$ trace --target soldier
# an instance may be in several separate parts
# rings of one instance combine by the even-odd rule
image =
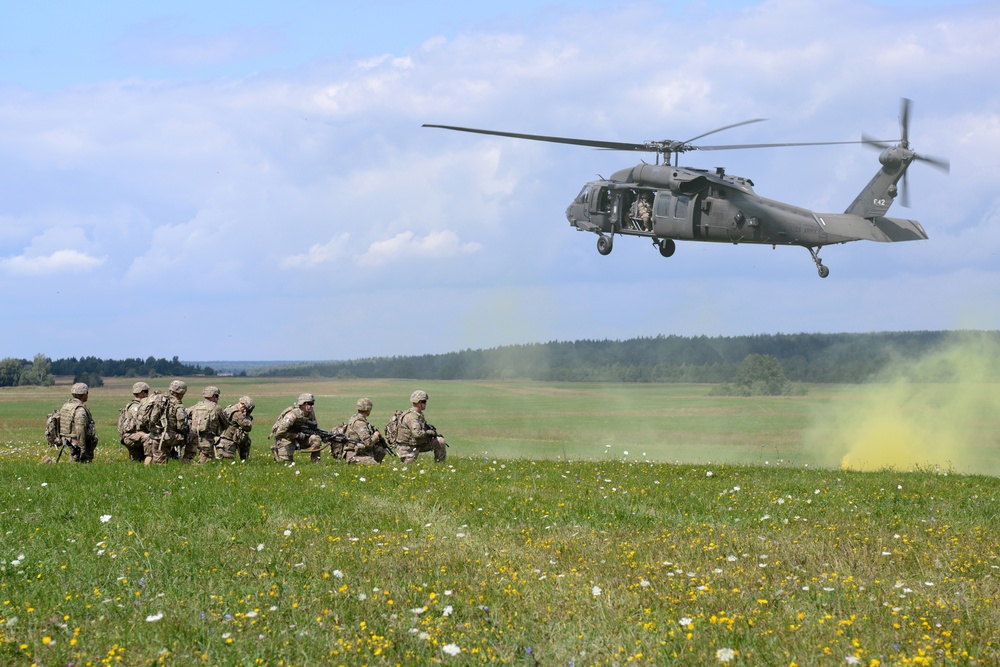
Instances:
[[[373,407],[372,401],[367,398],[361,398],[356,403],[357,413],[351,417],[346,426],[345,433],[348,440],[344,447],[344,455],[348,464],[364,464],[381,463],[385,456],[387,451],[384,439],[380,432],[367,421]]]
[[[293,462],[293,452],[298,448],[309,450],[311,462],[319,462],[321,453],[322,440],[318,434],[302,433],[303,429],[314,429],[318,426],[314,410],[315,399],[312,393],[303,393],[297,399],[295,405],[291,406],[283,411],[272,428],[270,435],[276,442],[271,448],[275,462]]]
[[[413,462],[420,452],[433,451],[435,462],[444,462],[446,458],[446,451],[447,443],[425,419],[423,413],[427,403],[428,397],[426,392],[418,390],[411,394],[410,400],[413,407],[405,413],[401,418],[396,442],[398,454],[402,463],[407,464]]]
[[[121,409],[118,422],[118,430],[122,445],[126,447],[130,460],[142,463],[147,457],[152,457],[152,444],[150,440],[149,433],[141,429],[138,411],[141,401],[149,395],[150,389],[148,384],[140,381],[133,384],[132,391],[134,398]]]
[[[152,412],[160,414],[150,421],[150,436],[154,442],[152,463],[165,465],[175,447],[180,453],[182,463],[189,463],[197,453],[197,439],[191,432],[187,412],[182,402],[187,390],[186,382],[175,380],[169,384],[168,394],[155,394],[148,397],[145,401],[158,401],[163,408]],[[140,414],[146,410],[145,402],[140,408]]]
[[[89,408],[85,405],[89,397],[89,386],[84,383],[75,383],[71,389],[72,398],[63,405],[60,410],[60,427],[59,434],[63,443],[67,443],[71,451],[71,460],[75,462],[86,463],[92,462],[98,441],[96,426]]]
[[[217,457],[216,447],[223,432],[229,425],[218,403],[221,392],[219,388],[214,386],[206,386],[202,393],[203,399],[193,406],[189,412],[191,431],[198,441],[199,458],[198,463],[203,464]]]
[[[228,421],[228,425],[222,434],[217,447],[217,454],[220,459],[234,460],[238,452],[241,461],[248,461],[251,443],[250,432],[252,428],[252,414],[255,404],[250,396],[242,396],[237,403],[226,407],[223,411],[224,418]]]
[[[637,215],[644,231],[652,231],[651,216],[652,218],[652,208],[648,193],[643,193],[640,197],[637,204]]]

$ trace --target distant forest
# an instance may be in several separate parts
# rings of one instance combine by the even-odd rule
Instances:
[[[831,383],[861,383],[877,379],[894,360],[913,359],[949,344],[973,343],[998,350],[1000,331],[919,331],[852,334],[781,334],[729,337],[697,337],[661,336],[620,341],[588,340],[517,345],[432,355],[369,358],[349,361],[298,363],[248,371],[249,375],[269,377],[313,376],[347,378],[390,378],[460,380],[521,379],[544,381],[692,383],[721,383],[733,381],[740,363],[750,354],[770,355],[779,360],[790,382]],[[998,364],[997,358],[982,359],[984,364]],[[927,380],[948,380],[942,377]]]

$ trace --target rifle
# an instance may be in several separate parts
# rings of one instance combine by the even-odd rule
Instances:
[[[314,425],[304,425],[298,429],[300,434],[311,436],[311,435],[318,435],[323,443],[346,443],[348,440],[344,434],[324,430]],[[296,449],[300,448],[297,438],[296,440]]]
[[[69,438],[60,438],[61,443],[59,447],[56,462],[58,463],[64,450],[69,447],[73,456],[76,456],[77,460],[79,460],[82,454],[82,450],[78,445],[74,445]]]
[[[426,431],[434,432],[434,437],[443,437],[437,430],[434,426],[426,422],[425,423],[425,427]],[[450,444],[449,446],[445,441],[445,446],[450,449]]]

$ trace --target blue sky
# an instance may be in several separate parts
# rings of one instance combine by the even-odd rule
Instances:
[[[336,359],[439,352],[538,341],[652,336],[982,328],[1000,327],[1000,92],[994,84],[999,63],[1000,6],[989,2],[653,2],[355,3],[314,1],[284,2],[29,3],[6,8],[0,41],[0,292],[8,324],[0,332],[0,356],[179,356],[184,359]],[[831,277],[820,281],[805,249],[682,243],[670,260],[639,239],[619,239],[609,257],[597,255],[594,236],[569,228],[564,209],[585,182],[635,163],[643,156],[422,129],[425,122],[620,141],[684,139],[752,117],[769,120],[713,136],[712,143],[855,140],[864,132],[894,139],[901,96],[913,99],[910,139],[915,151],[951,159],[950,176],[917,163],[909,174],[911,209],[895,204],[890,215],[920,220],[931,239],[901,244],[855,243],[823,249]],[[683,163],[751,177],[760,195],[825,212],[842,212],[878,167],[877,154],[862,145],[687,154]]]

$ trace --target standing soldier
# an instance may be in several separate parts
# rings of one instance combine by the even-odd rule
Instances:
[[[152,456],[152,445],[148,432],[141,430],[139,416],[139,405],[149,394],[150,388],[148,384],[140,381],[133,384],[132,391],[134,398],[121,409],[118,422],[118,430],[121,442],[127,449],[131,461],[142,462],[147,458]]]
[[[250,396],[242,396],[237,403],[226,407],[223,411],[223,417],[227,420],[228,425],[222,434],[217,449],[218,458],[233,460],[238,454],[241,461],[248,461],[251,443],[250,432],[252,428],[252,414],[255,404]]]
[[[60,419],[59,435],[63,443],[68,443],[71,450],[71,461],[86,463],[92,462],[98,441],[95,423],[89,408],[85,405],[89,397],[89,387],[84,383],[75,383],[71,389],[72,398],[63,405],[59,411]]]
[[[200,453],[198,463],[203,464],[217,457],[216,447],[223,432],[229,425],[218,404],[221,392],[219,388],[214,386],[207,386],[203,391],[203,399],[193,406],[189,412],[191,432],[198,441],[198,449]]]
[[[310,434],[302,431],[316,429],[318,426],[314,410],[315,399],[312,393],[303,393],[297,399],[295,405],[291,406],[283,411],[274,425],[270,435],[276,442],[271,448],[275,462],[293,462],[293,452],[298,448],[309,450],[311,462],[319,462],[321,453],[322,439],[315,433]]]
[[[165,465],[175,447],[180,450],[182,463],[189,463],[197,452],[197,438],[192,436],[187,412],[182,402],[188,388],[185,382],[176,379],[169,384],[168,394],[155,394],[148,397],[146,401],[157,401],[151,406],[154,417],[150,421],[150,436],[154,442],[152,462],[158,464]],[[144,413],[147,409],[145,400],[139,412]]]
[[[446,450],[447,444],[434,428],[426,422],[423,412],[426,407],[428,395],[425,391],[417,390],[411,394],[410,400],[413,407],[404,413],[400,421],[396,444],[401,463],[406,464],[414,462],[420,452],[433,451],[435,462],[444,462],[446,458]]]
[[[364,464],[381,463],[387,452],[385,442],[380,432],[367,421],[373,407],[372,401],[367,398],[361,398],[356,403],[357,413],[351,417],[346,426],[345,433],[348,440],[344,447],[344,452],[347,463]]]

